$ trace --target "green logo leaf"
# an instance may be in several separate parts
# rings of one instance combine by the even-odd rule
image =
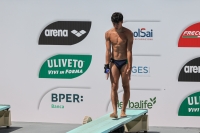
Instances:
[[[153,100],[154,99],[150,98],[150,101],[153,102]]]
[[[150,98],[151,103],[152,101],[154,105],[156,102],[156,97],[152,98],[154,99]]]
[[[58,54],[60,55],[56,55],[52,57],[51,57],[44,62],[40,70],[39,74],[39,78],[49,78],[66,79],[72,79],[80,76],[86,72],[89,67],[91,63],[92,57],[92,55],[72,55]]]
[[[152,100],[156,100],[156,96],[155,98]]]
[[[178,116],[200,116],[200,92],[195,92],[197,93],[194,93],[185,98],[183,102],[181,104],[178,111]]]

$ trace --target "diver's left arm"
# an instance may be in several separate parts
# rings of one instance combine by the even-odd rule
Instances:
[[[133,41],[134,37],[133,39],[133,33],[129,31],[127,34],[127,40],[128,38],[127,43],[127,58],[128,62],[127,67],[127,73],[129,77],[128,76],[129,80],[130,80],[132,65],[132,51]]]

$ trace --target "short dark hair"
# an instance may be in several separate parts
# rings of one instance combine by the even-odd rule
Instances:
[[[113,13],[111,17],[111,21],[114,23],[118,23],[122,21],[123,21],[123,17],[122,13],[118,12],[114,12],[116,13]]]

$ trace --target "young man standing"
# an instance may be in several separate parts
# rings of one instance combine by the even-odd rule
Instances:
[[[107,75],[107,80],[110,74],[111,88],[111,98],[113,110],[113,113],[109,116],[113,118],[118,118],[117,109],[118,95],[117,90],[118,92],[118,84],[120,76],[121,76],[123,89],[124,89],[123,100],[123,104],[120,117],[126,117],[126,108],[128,101],[130,97],[130,86],[129,82],[131,78],[132,58],[133,33],[130,30],[122,26],[123,20],[123,16],[120,12],[116,12],[112,14],[111,19],[111,20],[113,24],[113,28],[112,28],[105,33],[106,47],[106,62],[104,67],[104,71]]]

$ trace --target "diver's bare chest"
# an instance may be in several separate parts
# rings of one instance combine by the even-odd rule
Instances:
[[[112,44],[116,44],[121,45],[119,44],[124,44],[128,41],[127,40],[125,35],[118,35],[114,34],[110,36],[110,40]]]

